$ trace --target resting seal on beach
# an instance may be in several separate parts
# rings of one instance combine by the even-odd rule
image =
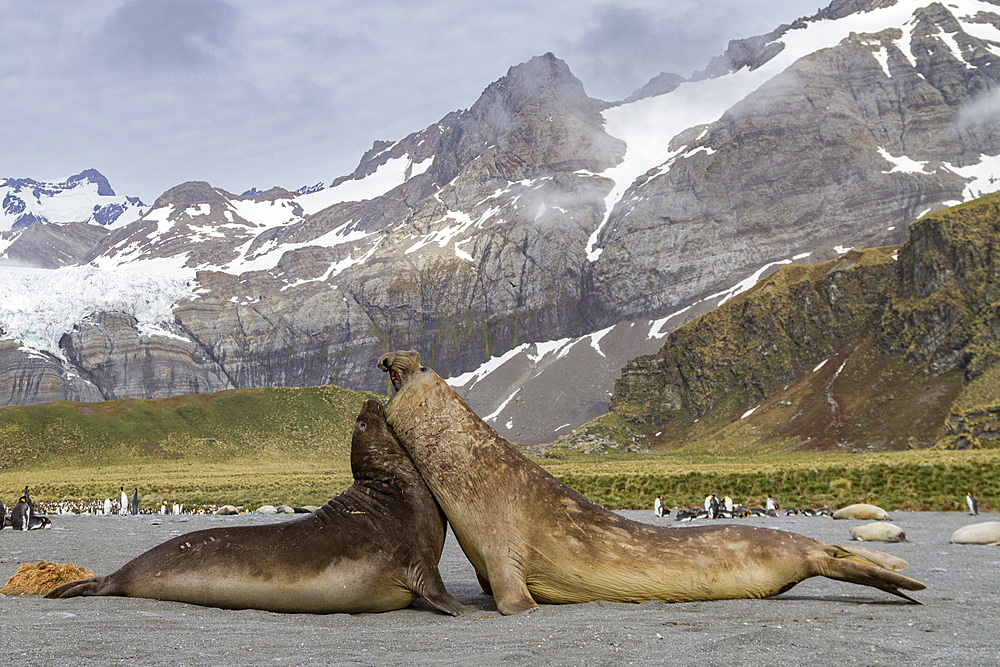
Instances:
[[[415,351],[399,351],[381,356],[377,365],[388,373],[395,393],[386,406],[386,416],[447,516],[460,545],[474,567],[483,589],[494,596],[499,610],[505,614],[528,612],[540,603],[567,603],[600,600],[631,602],[654,600],[669,602],[737,598],[762,598],[782,593],[807,577],[822,576],[875,587],[915,602],[899,589],[922,590],[924,585],[894,572],[907,566],[901,559],[857,546],[832,546],[789,532],[733,525],[692,528],[665,528],[631,521],[594,503],[563,484],[519,452],[477,416],[437,374],[422,365]]]
[[[954,532],[950,540],[952,543],[959,544],[1000,545],[1000,522],[996,521],[985,521],[961,527]]]
[[[178,536],[144,553],[110,575],[67,583],[51,591],[47,597],[72,597],[80,595],[112,595],[171,600],[227,608],[255,608],[273,611],[318,613],[387,611],[409,606],[419,594],[440,611],[458,615],[466,611],[446,590],[437,568],[445,540],[445,517],[385,419],[383,406],[375,400],[367,400],[357,418],[351,444],[351,465],[355,484],[312,514],[268,525],[213,528]]]
[[[906,542],[906,535],[902,528],[891,523],[885,522],[874,522],[852,527],[849,532],[853,540],[862,541],[899,542]]]
[[[868,504],[854,504],[842,508],[835,511],[832,516],[835,519],[866,520],[886,521],[890,520],[889,514],[883,508]]]

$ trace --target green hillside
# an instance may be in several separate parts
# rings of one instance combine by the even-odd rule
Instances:
[[[153,400],[121,399],[98,403],[61,402],[0,408],[0,460],[5,468],[28,466],[98,467],[110,464],[189,460],[218,462],[247,457],[325,458],[345,456],[349,451],[350,432],[362,402],[375,394],[351,391],[330,385],[308,388],[239,389],[210,394],[188,395]]]

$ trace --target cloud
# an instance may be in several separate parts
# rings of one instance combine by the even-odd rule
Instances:
[[[222,66],[237,53],[232,39],[239,14],[234,7],[220,0],[131,0],[117,9],[106,21],[92,43],[101,67],[111,70],[121,70],[139,76],[185,75]]]
[[[723,53],[731,39],[748,37],[769,32],[783,23],[813,14],[826,3],[795,0],[748,0],[708,3],[692,0],[673,0],[668,3],[623,5],[619,3],[597,5],[589,12],[589,27],[576,37],[564,40],[565,57],[586,85],[591,95],[611,100],[622,99],[662,71],[688,76],[705,66],[712,57]]]
[[[397,139],[435,122],[450,111],[471,106],[485,87],[515,65],[551,50],[566,62],[591,95],[618,100],[664,69],[687,74],[723,51],[729,38],[754,35],[814,10],[800,0],[715,0],[711,2],[643,0],[511,0],[501,3],[472,0],[337,2],[316,0],[49,0],[4,4],[5,31],[0,31],[0,144],[4,149],[0,175],[57,180],[92,166],[106,175],[116,191],[152,201],[166,189],[186,180],[204,180],[231,191],[277,184],[292,188],[349,173],[374,139]]]
[[[1000,124],[1000,88],[996,88],[973,99],[960,110],[957,119],[958,126],[966,129],[993,124]]]

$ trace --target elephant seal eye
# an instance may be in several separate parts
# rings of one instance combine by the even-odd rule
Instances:
[[[366,423],[364,422],[358,422],[357,427],[358,430],[363,431],[366,429]]]

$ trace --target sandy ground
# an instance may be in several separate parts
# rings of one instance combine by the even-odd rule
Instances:
[[[998,518],[994,514],[973,517],[957,513],[896,513],[892,519],[906,531],[910,543],[866,544],[906,559],[911,564],[906,573],[929,587],[915,594],[925,605],[911,605],[878,590],[820,578],[809,579],[787,593],[771,599],[683,603],[545,605],[527,616],[503,617],[476,583],[474,572],[450,534],[439,569],[450,592],[471,610],[458,619],[440,614],[420,600],[408,609],[380,614],[350,615],[281,614],[250,610],[234,611],[152,600],[108,597],[54,600],[0,596],[0,663],[7,665],[55,665],[104,663],[177,664],[528,664],[689,663],[726,664],[942,664],[1000,664],[1000,547],[949,545],[950,534],[961,525]],[[73,562],[106,575],[136,555],[175,535],[206,527],[283,521],[288,518],[245,515],[234,517],[53,517],[53,530],[0,533],[0,584],[14,574],[20,563],[38,561]],[[804,534],[829,543],[850,542],[849,528],[860,522],[804,517],[778,517],[742,521]],[[622,512],[637,520],[685,529],[672,520],[657,519],[650,511]]]

